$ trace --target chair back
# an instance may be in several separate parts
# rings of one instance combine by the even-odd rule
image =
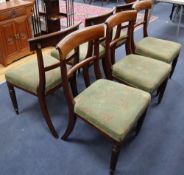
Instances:
[[[85,18],[85,27],[86,27],[99,24],[104,23],[108,17],[111,17],[109,16],[113,15],[114,11],[114,9],[104,14],[96,16]]]
[[[39,74],[39,82],[38,91],[43,92],[45,92],[46,74],[47,71],[50,71],[54,69],[59,67],[60,66],[59,62],[55,64],[47,66],[44,65],[44,58],[42,53],[42,49],[50,46],[54,46],[62,39],[67,35],[77,30],[78,30],[80,23],[77,24],[64,30],[41,36],[30,39],[29,40],[30,50],[32,51],[36,51],[37,57],[38,66]]]
[[[116,13],[128,10],[132,10],[133,4],[135,3],[126,3],[128,4],[118,5],[115,7],[115,13]]]
[[[117,5],[115,8],[115,13],[118,13],[123,11],[132,10],[132,9],[134,2],[130,2],[132,3],[129,3],[121,5]],[[123,24],[125,25],[121,24],[123,25],[119,25],[116,30],[112,31],[115,32],[113,35],[118,37],[121,35],[121,31],[123,35],[124,31],[127,27],[127,25]],[[118,47],[121,46],[120,44]]]
[[[149,21],[149,13],[152,7],[153,2],[151,1],[153,0],[145,0],[143,1],[138,1],[134,3],[133,8],[134,9],[138,12],[144,11],[144,16],[143,21],[140,22],[135,25],[135,28],[141,25],[143,25],[143,36],[146,37],[148,36],[148,32],[147,29]]]
[[[111,67],[114,62],[115,62],[112,58],[115,53],[116,46],[120,41],[125,44],[126,53],[129,54],[133,52],[132,47],[133,37],[134,25],[136,21],[137,14],[136,10],[127,10],[129,11],[120,12],[115,14],[107,19],[105,23],[106,25],[106,59],[105,59],[108,78],[112,79],[111,74]],[[112,34],[113,28],[115,28],[115,26],[118,30],[122,24],[123,25],[126,31],[126,35],[120,37],[120,33],[118,36],[116,33],[116,35],[113,39]]]
[[[114,10],[113,8],[112,10],[108,12],[101,15],[91,17],[85,18],[85,27],[96,25],[104,23],[108,17],[110,17],[112,14],[113,16]],[[93,47],[91,42],[88,42],[88,49],[86,53],[86,57],[88,57],[88,56],[93,54],[93,50],[92,47]],[[102,42],[106,39],[104,37],[99,40]]]
[[[58,43],[57,48],[59,52],[60,56],[61,66],[61,73],[63,82],[63,86],[65,93],[69,106],[73,106],[73,95],[72,95],[70,87],[68,83],[68,80],[74,76],[77,70],[81,69],[80,68],[88,70],[89,66],[89,65],[93,64],[95,72],[96,78],[97,79],[101,78],[101,72],[99,66],[99,39],[104,36],[104,27],[105,26],[102,24],[91,26],[74,32],[66,36],[63,40]],[[71,69],[67,70],[68,55],[73,49],[74,51],[76,47],[77,48],[82,44],[87,42],[93,42],[94,50],[94,54],[80,62],[76,63]]]
[[[129,3],[136,2],[136,0],[125,0],[126,3]]]

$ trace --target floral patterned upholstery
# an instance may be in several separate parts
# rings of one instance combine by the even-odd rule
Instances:
[[[85,43],[81,45],[80,48],[80,58],[78,58],[82,61],[86,56],[88,47],[88,43]],[[51,56],[55,57],[55,58],[59,59],[59,52],[55,49],[54,48],[51,52]],[[101,56],[105,54],[105,49],[101,44],[99,47],[99,56]]]
[[[39,84],[39,76],[37,59],[35,57],[35,59],[29,62],[7,71],[5,74],[6,81],[7,81],[17,86],[32,92],[35,94],[37,94],[37,88]],[[46,92],[53,88],[62,82],[60,68],[57,68],[50,71],[46,72],[46,88],[45,86]],[[58,62],[56,59],[48,55],[49,56],[44,56],[44,65],[47,66],[54,64]]]
[[[146,56],[163,61],[167,63],[171,63],[177,56],[179,53],[181,48],[181,44],[175,42],[159,39],[151,37],[147,37],[145,38],[144,38],[136,44],[136,48],[135,52],[140,55]]]
[[[171,65],[151,58],[148,59],[147,57],[132,54],[125,57],[116,63],[112,66],[112,73],[114,77],[133,86],[151,93],[168,77],[171,69]]]
[[[124,140],[123,139],[131,128],[133,127],[139,118],[143,113],[147,107],[151,99],[150,94],[144,91],[137,89],[115,82],[107,80],[101,79],[94,83],[86,89],[75,98],[75,105],[74,110],[76,114],[87,121],[92,124],[97,128],[111,137],[118,141]]]

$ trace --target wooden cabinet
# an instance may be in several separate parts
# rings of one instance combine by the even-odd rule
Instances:
[[[3,3],[0,3],[0,64],[7,65],[18,59],[19,59],[24,56],[30,54],[28,42],[28,39],[32,37],[32,34],[30,24],[30,19],[29,19],[32,12],[33,3],[31,2],[15,0],[16,1],[11,1]],[[3,4],[4,6],[1,5]]]

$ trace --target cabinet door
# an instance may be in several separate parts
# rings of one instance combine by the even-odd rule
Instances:
[[[29,49],[28,39],[31,37],[30,27],[27,16],[25,16],[15,19],[14,23],[15,23],[16,32],[18,36],[19,48],[20,50]]]
[[[1,44],[2,43],[3,43],[5,51],[5,54],[3,54],[7,57],[10,57],[18,52],[19,52],[18,42],[17,41],[15,35],[15,26],[13,22],[7,22],[0,25],[0,31],[2,36],[3,36]]]

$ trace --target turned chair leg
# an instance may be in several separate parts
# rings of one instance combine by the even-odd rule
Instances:
[[[159,88],[159,93],[158,100],[158,104],[160,104],[160,102],[161,102],[166,88],[168,80],[168,77],[162,84]]]
[[[18,106],[15,92],[14,86],[8,82],[7,81],[7,85],[8,87],[9,93],[13,106],[16,113],[17,114],[19,114]]]
[[[50,131],[55,138],[58,138],[59,137],[57,132],[56,131],[52,122],[48,111],[47,106],[45,99],[45,95],[42,94],[38,94],[38,98],[41,109],[46,122],[50,130]]]
[[[70,135],[74,128],[76,122],[76,118],[75,114],[70,114],[67,128],[63,136],[62,137],[63,140],[67,140],[68,136]]]
[[[111,158],[110,167],[110,175],[113,175],[115,171],[118,159],[120,151],[121,146],[119,142],[115,142],[113,145]]]
[[[173,60],[172,67],[172,69],[170,75],[169,79],[170,78],[171,80],[171,76],[172,77],[175,70],[176,64],[177,64],[179,55]]]
[[[139,134],[145,119],[147,111],[147,108],[140,118],[137,123],[136,127],[136,131],[135,136],[137,136]]]

